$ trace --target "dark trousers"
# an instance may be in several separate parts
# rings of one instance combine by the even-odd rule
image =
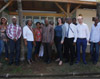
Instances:
[[[15,41],[10,39],[9,42],[10,40],[10,63],[14,61],[14,57],[15,57],[15,61],[16,63],[19,62],[20,50],[20,39],[15,42]]]
[[[67,61],[73,62],[74,58],[74,54],[75,52],[73,42],[74,38],[65,38],[64,47],[64,53],[66,53],[66,57]]]
[[[39,54],[40,46],[41,46],[41,42],[37,41],[36,40],[35,52],[35,54]]]
[[[86,60],[85,57],[86,59],[86,53],[87,41],[85,38],[83,39],[78,38],[77,41],[77,60],[79,63],[80,59],[80,55],[81,45],[82,47],[82,54],[83,62],[87,61]]]
[[[96,43],[91,42],[90,47],[91,58],[93,62],[98,62],[99,56],[99,45],[100,44]]]
[[[44,61],[49,62],[47,61],[51,61],[51,57],[52,47],[50,44],[51,43],[43,43],[44,49]]]
[[[63,58],[62,47],[61,41],[62,37],[55,37],[55,43],[58,55],[58,59],[59,57],[62,62]]]

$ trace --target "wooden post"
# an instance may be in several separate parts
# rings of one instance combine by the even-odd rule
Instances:
[[[58,8],[63,12],[64,12],[65,16],[67,16],[67,12],[57,3],[55,3]]]
[[[70,10],[71,4],[69,2],[67,5],[67,17],[70,17]]]
[[[99,19],[100,22],[100,2],[97,2],[97,16]]]
[[[78,5],[72,12],[71,10],[70,16],[72,16],[72,15],[76,10],[80,8],[81,5]]]
[[[22,2],[21,0],[17,0],[18,8],[18,12],[19,20],[19,24],[23,30],[23,16],[22,5],[21,1]],[[20,60],[23,61],[25,59],[24,54],[24,47],[23,38],[21,36],[21,56]]]

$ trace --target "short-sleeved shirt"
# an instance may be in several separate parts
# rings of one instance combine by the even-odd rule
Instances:
[[[37,29],[36,27],[35,32],[35,40],[37,41],[41,41],[42,39],[42,30],[41,29]]]
[[[62,25],[58,26],[56,26],[54,30],[55,34],[55,36],[60,37],[62,37]]]

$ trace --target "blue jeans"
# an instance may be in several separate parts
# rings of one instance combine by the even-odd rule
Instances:
[[[15,42],[15,41],[10,39],[9,41],[10,43],[10,63],[12,63],[14,59],[15,56],[15,61],[16,63],[19,62],[20,50],[21,46],[20,48],[20,39]]]
[[[27,49],[28,47],[27,59],[28,60],[32,59],[32,53],[33,45],[33,41],[27,41]]]
[[[82,54],[83,62],[86,62],[86,53],[87,41],[85,38],[83,39],[78,38],[77,41],[77,60],[79,63],[80,59],[80,55],[81,45],[82,47]]]
[[[91,42],[90,48],[91,58],[93,62],[98,62],[99,56],[99,45],[100,44],[96,43]]]
[[[0,40],[0,57],[1,59],[1,55],[3,50],[4,44],[3,40]]]
[[[8,54],[8,42],[5,42],[4,40],[4,44],[5,52],[5,56],[7,59],[9,55]]]

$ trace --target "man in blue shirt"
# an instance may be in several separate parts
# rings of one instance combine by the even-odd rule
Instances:
[[[100,37],[100,24],[97,16],[94,20],[95,23],[92,25],[90,36],[90,49],[91,57],[93,64],[97,64],[99,55],[99,51]]]

